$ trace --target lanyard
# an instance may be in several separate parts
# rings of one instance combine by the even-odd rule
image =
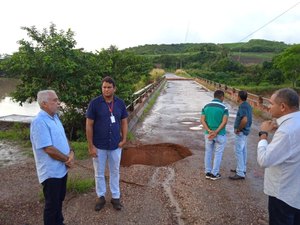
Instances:
[[[111,108],[108,102],[107,105],[112,116],[113,112],[113,109],[114,103],[112,99],[111,106]]]

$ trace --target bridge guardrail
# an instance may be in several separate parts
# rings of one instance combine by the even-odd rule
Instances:
[[[240,89],[238,89],[216,82],[203,78],[195,78],[196,82],[209,87],[213,90],[217,90],[218,89],[223,90],[228,98],[236,102],[237,102],[238,95],[238,91],[240,91]],[[271,117],[271,116],[268,109],[269,103],[269,99],[262,96],[253,94],[248,92],[248,96],[247,101],[252,107],[264,112],[266,117]]]
[[[152,98],[154,93],[160,89],[165,82],[166,80],[164,76],[163,76],[155,82],[151,84],[148,85],[142,89],[136,92],[132,95],[132,99],[129,105],[126,106],[129,115],[128,118],[129,130],[132,130],[138,121],[142,114],[144,109],[148,103],[151,98]]]

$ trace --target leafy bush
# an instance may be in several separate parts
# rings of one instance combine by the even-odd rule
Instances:
[[[89,192],[90,191],[94,188],[95,184],[94,179],[92,178],[85,178],[73,177],[69,177],[67,183],[67,191],[70,192],[78,194],[85,193]]]

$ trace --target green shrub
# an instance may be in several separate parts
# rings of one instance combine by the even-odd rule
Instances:
[[[129,141],[133,141],[135,138],[134,134],[132,132],[128,132],[127,137],[128,142]]]
[[[74,177],[70,177],[67,182],[67,192],[70,192],[78,194],[85,193],[89,192],[90,191],[94,188],[95,185],[94,180],[93,178],[85,178]]]
[[[88,146],[87,142],[75,142],[75,141],[70,143],[72,148],[73,149],[74,149],[75,154],[75,158],[76,160],[80,160],[87,159],[89,156],[88,150]]]
[[[19,123],[13,123],[10,127],[4,130],[0,130],[0,139],[5,139],[13,141],[29,141],[30,139],[30,131],[28,125],[29,124]]]

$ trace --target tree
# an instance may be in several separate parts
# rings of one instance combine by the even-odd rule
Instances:
[[[300,44],[298,44],[292,46],[288,48],[274,59],[275,65],[275,66],[281,70],[282,70],[286,77],[286,78],[292,82],[293,87],[296,87],[297,80],[299,79],[300,71]]]
[[[70,29],[65,32],[57,30],[55,25],[51,24],[49,29],[44,29],[42,33],[34,27],[23,27],[22,29],[27,31],[30,41],[24,40],[19,41],[20,46],[18,52],[14,53],[11,57],[7,58],[4,66],[4,71],[10,74],[16,74],[20,77],[21,83],[13,94],[13,98],[21,104],[26,101],[32,102],[36,99],[36,95],[39,90],[48,89],[54,89],[63,103],[63,109],[62,119],[70,139],[77,138],[84,134],[85,114],[89,101],[100,94],[101,88],[101,81],[104,76],[109,75],[115,79],[118,85],[118,95],[122,98],[127,100],[134,91],[134,85],[143,77],[149,73],[151,65],[145,59],[130,53],[122,53],[115,47],[111,47],[96,54],[88,52],[84,52],[83,49],[75,49],[76,42],[74,39],[74,34]]]
[[[139,56],[131,52],[123,51],[119,51],[115,46],[111,46],[107,49],[102,49],[102,51],[98,53],[98,57],[108,59],[111,63],[111,68],[108,74],[117,82],[117,90],[116,94],[120,96],[124,99],[127,104],[131,98],[132,94],[136,91],[134,87],[136,83],[138,83],[141,79],[150,78],[149,72],[152,68],[152,65],[146,57]]]
[[[272,62],[265,61],[262,65],[262,73],[264,78],[264,82],[267,82],[268,84],[279,85],[283,83],[284,83],[285,79],[284,75],[283,75],[282,71],[275,67],[274,68],[274,64],[273,60]]]
[[[64,104],[62,118],[67,131],[71,137],[76,137],[77,130],[84,128],[84,114],[91,98],[95,97],[98,93],[100,84],[103,74],[109,70],[111,63],[104,58],[100,59],[92,53],[86,53],[79,49],[75,49],[76,42],[74,39],[74,34],[69,28],[66,32],[57,30],[55,25],[51,24],[49,29],[45,29],[41,32],[34,27],[22,27],[27,33],[29,40],[19,40],[19,51],[13,54],[7,61],[5,67],[9,74],[18,74],[21,80],[21,83],[13,94],[13,98],[21,104],[26,101],[32,102],[36,99],[36,95],[39,90],[48,89],[54,89]]]

